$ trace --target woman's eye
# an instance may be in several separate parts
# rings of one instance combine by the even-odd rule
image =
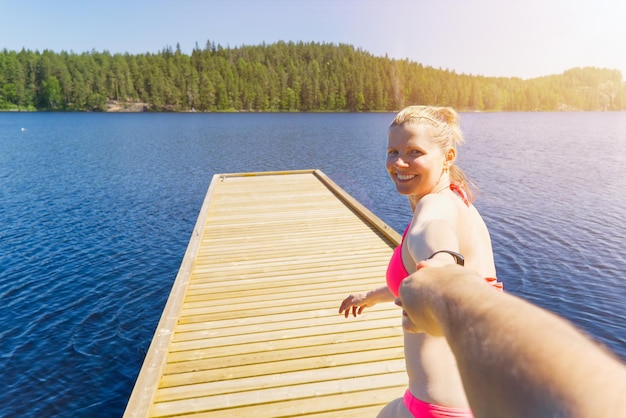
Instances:
[[[422,152],[418,150],[411,150],[410,153],[411,156],[417,156],[422,155]]]
[[[398,151],[396,150],[390,150],[387,152],[387,156],[392,157],[394,157],[398,155]]]

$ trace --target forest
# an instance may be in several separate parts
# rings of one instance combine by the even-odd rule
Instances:
[[[208,41],[203,49],[196,45],[191,54],[182,53],[179,45],[165,48],[157,53],[127,54],[92,51],[84,53],[43,51],[0,51],[0,111],[130,111],[213,112],[236,111],[259,112],[368,111],[397,111],[408,104],[450,105],[460,111],[591,111],[626,110],[626,85],[619,70],[589,67],[570,69],[561,74],[528,79],[459,74],[453,71],[425,66],[413,61],[374,56],[366,51],[346,44],[289,42],[229,48]]]

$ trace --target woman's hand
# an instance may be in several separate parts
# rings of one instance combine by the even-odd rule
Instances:
[[[372,300],[371,295],[372,291],[367,293],[363,293],[353,294],[349,295],[346,299],[344,299],[340,306],[339,311],[340,314],[344,314],[345,318],[348,318],[351,312],[354,317],[361,314],[366,307],[370,307],[375,305],[376,303]]]

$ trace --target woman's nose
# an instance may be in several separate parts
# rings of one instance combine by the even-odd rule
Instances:
[[[402,158],[398,156],[395,160],[394,165],[400,167],[404,167],[408,165]]]

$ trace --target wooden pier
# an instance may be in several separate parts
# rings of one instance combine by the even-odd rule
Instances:
[[[369,290],[383,285],[387,262],[400,236],[318,170],[284,172],[219,174],[213,177],[180,269],[126,409],[124,417],[192,416],[197,417],[374,417],[386,403],[403,395],[407,382],[404,365],[401,311],[392,303],[380,304],[368,310],[360,317],[346,319],[337,313],[340,302],[351,293]]]

